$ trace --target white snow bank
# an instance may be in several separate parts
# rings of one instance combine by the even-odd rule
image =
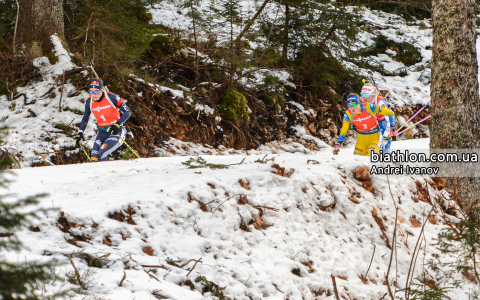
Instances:
[[[9,261],[47,259],[44,255],[66,261],[64,255],[80,250],[98,257],[104,256],[105,267],[95,269],[90,290],[107,299],[151,299],[154,291],[168,299],[215,299],[211,293],[201,294],[202,285],[194,280],[200,276],[218,284],[229,299],[334,299],[330,274],[344,278],[337,280],[340,297],[348,299],[380,299],[388,290],[383,283],[391,252],[387,245],[387,236],[391,244],[395,213],[394,202],[400,207],[399,216],[397,252],[390,274],[398,274],[396,281],[399,290],[404,288],[412,252],[420,232],[414,218],[423,224],[431,205],[413,200],[417,198],[415,180],[430,181],[427,177],[413,179],[407,176],[390,177],[391,198],[386,176],[374,176],[372,182],[378,193],[374,195],[362,188],[352,176],[352,169],[368,162],[368,158],[352,156],[350,152],[342,150],[335,158],[328,152],[308,155],[298,154],[282,154],[269,157],[291,174],[290,178],[278,175],[272,161],[263,164],[254,162],[264,156],[245,156],[243,164],[233,165],[226,169],[188,169],[183,163],[188,157],[159,158],[17,170],[17,182],[10,187],[21,197],[44,191],[51,194],[40,202],[43,207],[59,207],[72,224],[72,233],[86,238],[87,242],[76,241],[79,248],[65,241],[73,236],[60,230],[57,224],[58,212],[49,213],[48,217],[34,222],[41,232],[21,231],[18,236],[30,249],[18,253],[2,252]],[[449,217],[437,209],[425,229],[427,243],[426,260],[435,255],[443,256],[432,245],[439,231],[446,226]],[[128,205],[135,210],[130,224],[107,218],[108,214],[122,209],[127,212]],[[234,164],[241,162],[241,157],[205,156],[207,163]],[[45,287],[47,292],[74,288],[71,283],[58,281]],[[373,250],[372,242],[377,247],[366,285],[359,278],[368,268]],[[453,289],[450,296],[460,300],[468,299],[467,290]],[[251,222],[260,217],[267,227],[263,230],[256,230]],[[74,258],[76,267],[84,271],[87,267],[85,260]],[[56,269],[60,275],[73,270],[69,263]],[[178,285],[188,279],[192,280],[194,289]],[[71,292],[71,300],[81,299],[86,296]],[[414,278],[420,275],[422,264],[417,264]],[[239,227],[243,221],[246,225],[247,232]],[[424,148],[428,140],[417,141]],[[378,219],[372,218],[372,210],[378,213]],[[194,261],[200,258],[201,262],[193,269]],[[383,224],[386,230],[384,235],[378,224]],[[171,260],[184,268],[170,265]],[[439,192],[430,188],[430,193],[434,195]],[[119,288],[125,271],[126,279]],[[419,258],[423,260],[423,249]]]

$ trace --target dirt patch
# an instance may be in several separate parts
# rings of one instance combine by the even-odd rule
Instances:
[[[432,181],[435,183],[437,190],[441,190],[445,188],[446,184],[446,181],[440,176],[436,176],[438,177],[431,177]]]
[[[295,268],[290,272],[295,275],[301,277],[301,270],[299,268]]]

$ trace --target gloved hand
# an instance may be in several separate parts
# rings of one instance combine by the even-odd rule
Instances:
[[[74,146],[78,146],[80,142],[80,140],[85,140],[84,137],[83,132],[81,131],[79,131],[75,137],[74,140]]]
[[[338,146],[337,144],[334,148],[333,153],[334,155],[338,155],[340,148],[339,144]]]
[[[112,134],[113,135],[117,135],[119,131],[120,127],[120,125],[116,123],[112,125],[107,129],[107,132]]]

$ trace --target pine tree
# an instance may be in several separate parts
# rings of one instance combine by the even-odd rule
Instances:
[[[0,300],[13,300],[26,299],[30,300],[45,299],[39,293],[35,293],[38,285],[54,278],[53,266],[49,263],[31,262],[17,263],[6,261],[0,256]],[[45,212],[45,210],[33,207],[38,204],[38,199],[45,195],[36,195],[14,201],[11,200],[14,195],[9,194],[0,196],[0,254],[4,251],[18,251],[23,248],[22,243],[15,237],[15,232],[26,228],[30,225],[29,221],[33,218],[38,218],[40,214]],[[4,158],[0,162],[0,188],[7,189],[10,182],[6,177],[8,167],[13,161]],[[3,135],[5,129],[1,129],[0,134]],[[25,212],[25,208],[31,208],[29,212]]]

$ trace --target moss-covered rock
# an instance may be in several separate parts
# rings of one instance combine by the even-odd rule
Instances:
[[[422,58],[420,51],[416,47],[411,44],[406,42],[398,43],[395,42],[382,35],[378,36],[380,37],[374,38],[375,42],[375,46],[371,47],[367,50],[363,51],[362,56],[375,56],[379,54],[384,54],[386,50],[390,49],[396,52],[396,55],[389,55],[395,60],[401,62],[407,67],[415,64],[421,62]]]
[[[265,103],[270,106],[278,106],[282,108],[284,108],[285,102],[286,101],[284,96],[282,94],[278,93],[274,93],[272,94],[267,96]]]
[[[147,60],[152,63],[160,58],[171,55],[181,48],[181,44],[171,39],[170,36],[161,34],[162,35],[156,35],[150,43],[149,45],[149,49],[146,56]]]
[[[219,109],[225,111],[228,117],[234,120],[240,118],[248,119],[247,106],[247,101],[245,95],[232,88],[225,91],[222,97],[218,106]]]

